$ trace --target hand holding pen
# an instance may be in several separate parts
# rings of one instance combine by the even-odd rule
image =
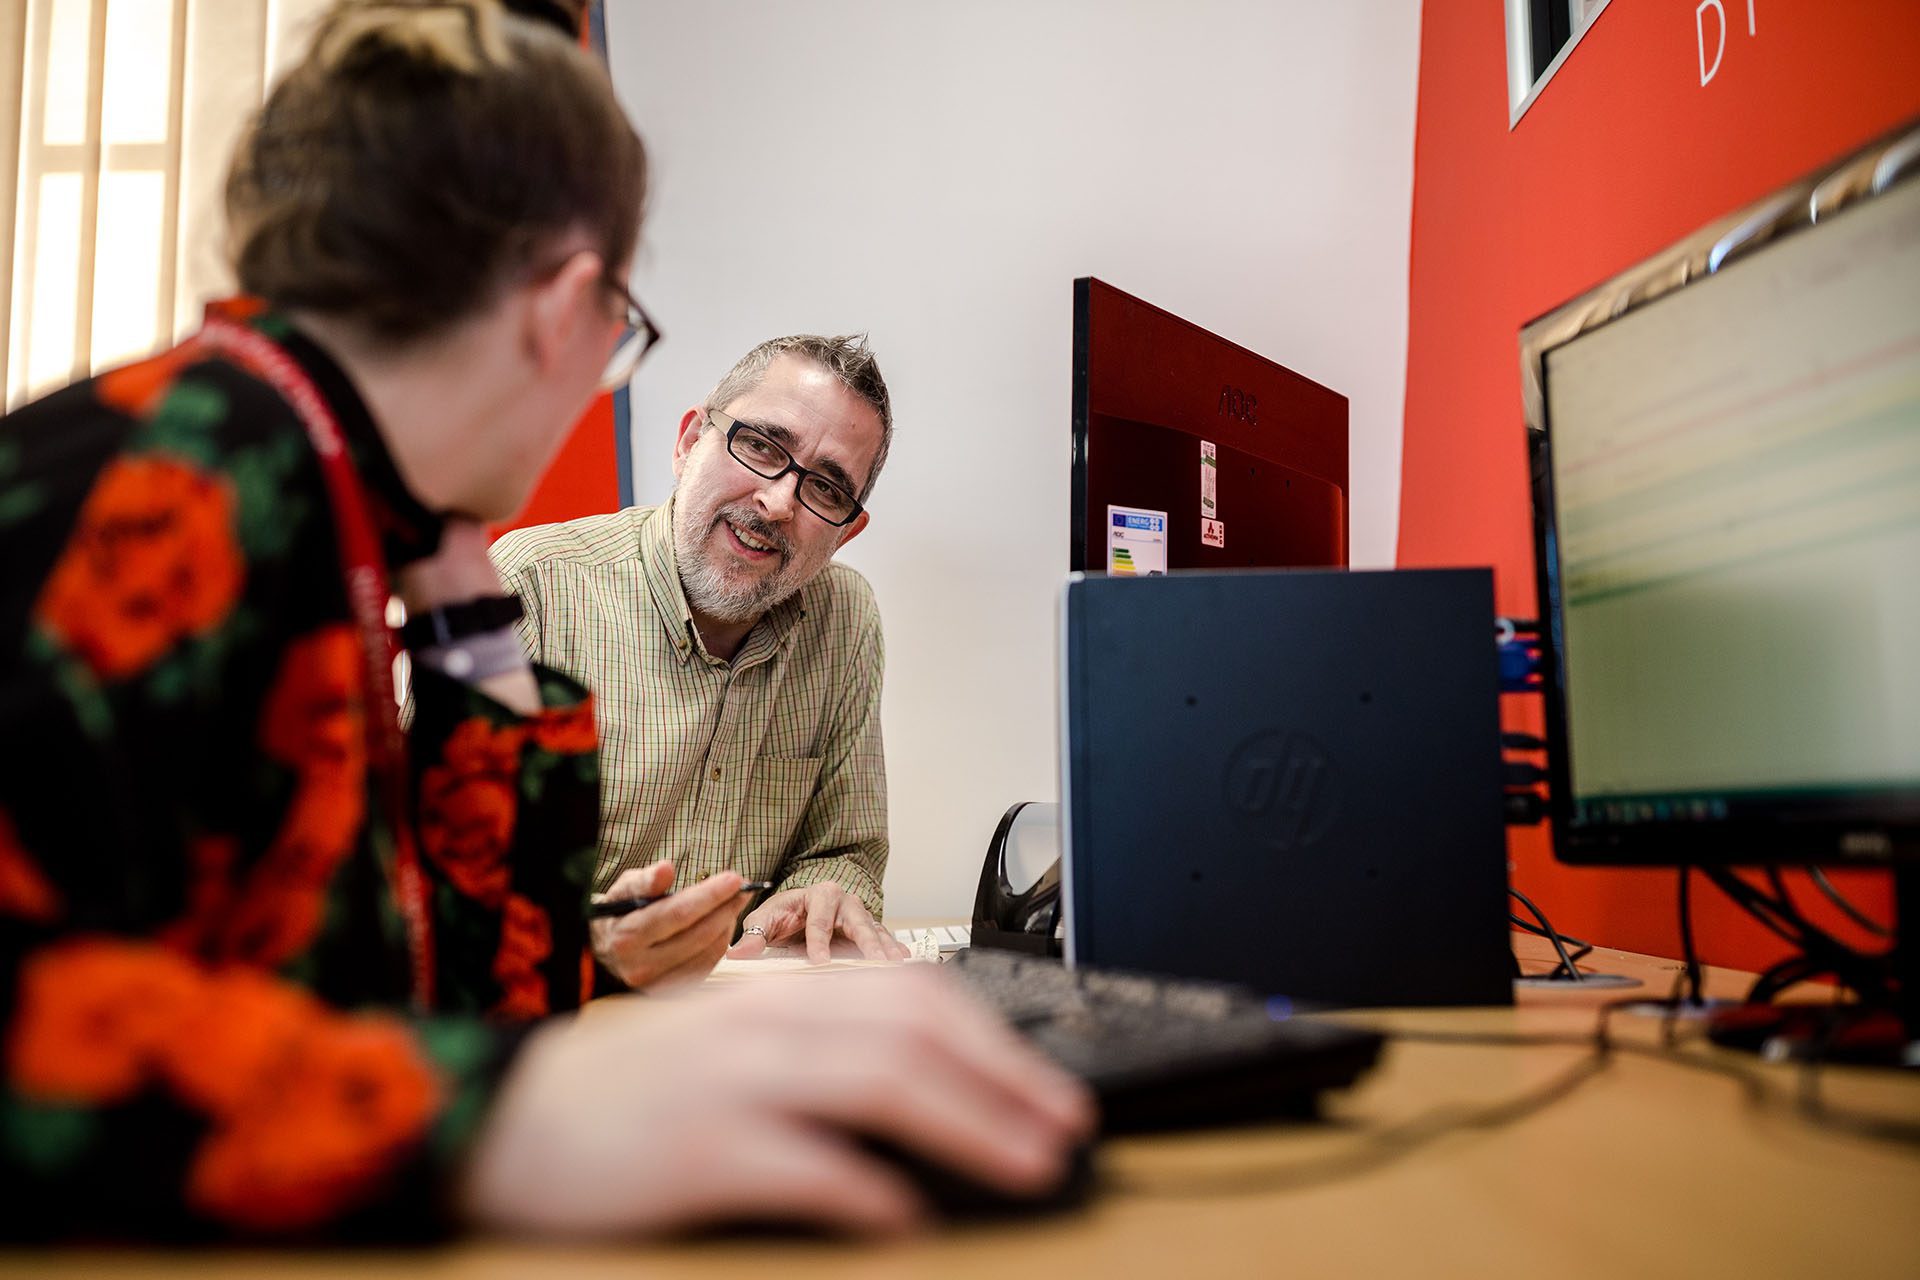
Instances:
[[[664,893],[654,896],[624,897],[604,897],[589,903],[587,913],[589,919],[616,918],[653,905],[674,896],[674,891],[670,889]],[[757,893],[772,889],[773,881],[743,881],[736,892],[742,893]]]
[[[766,882],[750,882],[729,869],[675,891],[675,865],[663,859],[646,867],[624,871],[608,888],[601,900],[589,906],[589,935],[596,959],[632,989],[650,989],[704,979],[727,948],[739,916]]]

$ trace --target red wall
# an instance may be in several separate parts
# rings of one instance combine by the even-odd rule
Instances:
[[[574,429],[524,510],[512,521],[494,528],[496,536],[511,529],[616,510],[618,506],[618,474],[612,397],[604,395],[597,398]]]
[[[1911,0],[1753,0],[1755,35],[1747,35],[1747,0],[1722,0],[1730,28],[1715,76],[1702,87],[1694,0],[1620,0],[1607,8],[1515,129],[1509,132],[1502,5],[1494,1],[1428,0],[1423,17],[1411,246],[1409,348],[1399,552],[1402,566],[1493,564],[1501,611],[1531,617],[1535,610],[1517,334],[1524,323],[1710,220],[1920,113],[1920,5]],[[1560,929],[1609,945],[1666,955],[1679,953],[1673,873],[1564,868],[1554,862],[1543,834],[1523,831],[1513,841],[1513,883],[1540,903]],[[1701,952],[1712,962],[1756,969],[1785,954],[1782,945],[1710,891],[1695,896]],[[1833,880],[1876,918],[1892,916],[1886,877],[1854,872]],[[1538,729],[1536,710],[1510,707],[1509,727]],[[1715,15],[1707,11],[1707,64],[1713,63]],[[1835,922],[1836,930],[1859,943],[1866,937]],[[1814,895],[1796,880],[1803,905]]]

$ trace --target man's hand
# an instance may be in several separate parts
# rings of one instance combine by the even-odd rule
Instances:
[[[1083,1089],[930,966],[843,974],[824,981],[744,983],[657,1001],[603,1002],[591,1013],[534,1032],[497,1097],[467,1170],[461,1203],[478,1225],[555,1237],[659,1233],[730,1220],[784,1220],[862,1234],[896,1234],[918,1225],[927,1208],[898,1172],[858,1150],[853,1134],[878,1137],[1010,1193],[1041,1191],[1059,1177],[1069,1150],[1093,1130],[1093,1107]]]
[[[833,882],[825,882],[773,894],[743,920],[743,927],[763,931],[746,935],[725,954],[732,958],[750,958],[761,953],[767,945],[784,942],[804,932],[809,962],[823,965],[831,959],[831,941],[836,935],[846,937],[858,946],[862,958],[870,960],[904,960],[912,953],[875,920],[860,899]]]
[[[748,899],[741,893],[742,877],[734,871],[723,871],[656,903],[618,917],[590,921],[590,939],[596,959],[634,990],[698,981],[706,976],[726,951],[734,923]],[[664,859],[646,867],[624,871],[608,889],[607,898],[658,897],[671,888],[676,872],[673,862]]]

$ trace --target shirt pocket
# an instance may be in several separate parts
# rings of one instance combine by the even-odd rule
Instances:
[[[821,757],[763,757],[755,761],[741,831],[755,849],[767,851],[773,865],[784,855],[805,815],[815,791],[822,764]]]

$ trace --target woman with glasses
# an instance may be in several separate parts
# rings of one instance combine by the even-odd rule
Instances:
[[[0,767],[0,1015],[6,1023],[0,1159],[9,1236],[419,1237],[461,1221],[571,1235],[670,1228],[727,1216],[792,1217],[876,1230],[906,1226],[919,1209],[908,1187],[822,1129],[825,1120],[881,1134],[1007,1188],[1043,1183],[1085,1118],[1079,1097],[976,1011],[927,982],[879,982],[860,1000],[740,992],[652,1014],[617,1010],[572,1027],[546,1019],[586,996],[584,899],[595,861],[597,738],[587,691],[526,661],[487,549],[486,525],[515,513],[598,386],[626,377],[657,333],[621,283],[638,230],[646,160],[602,73],[565,35],[481,0],[339,4],[318,23],[309,55],[279,83],[242,142],[226,188],[231,250],[244,297],[213,308],[197,335],[163,355],[72,385],[0,421],[0,729],[13,747]],[[395,713],[399,649],[410,657],[415,714],[404,732]],[[864,1103],[875,1068],[924,1081]],[[908,1059],[931,1044],[955,1049],[938,1068]],[[390,596],[409,619],[395,638]]]

